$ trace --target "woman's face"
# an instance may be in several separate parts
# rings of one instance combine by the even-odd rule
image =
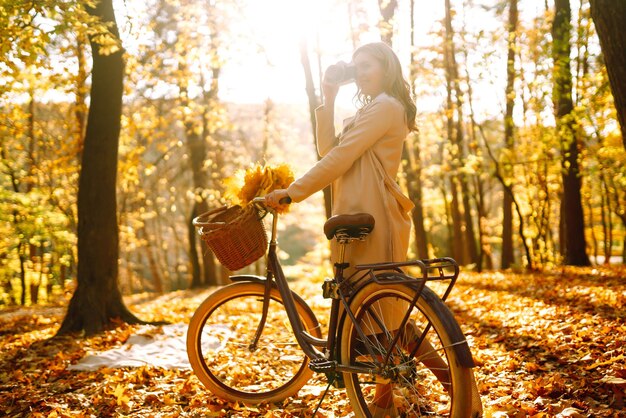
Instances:
[[[356,69],[356,83],[362,93],[373,98],[384,91],[384,70],[380,61],[367,52],[364,51],[357,54],[354,58],[354,62]]]

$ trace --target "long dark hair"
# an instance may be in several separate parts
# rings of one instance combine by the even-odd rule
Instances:
[[[384,92],[400,101],[404,108],[406,113],[407,125],[410,131],[417,131],[416,120],[416,106],[411,96],[411,89],[409,83],[404,79],[400,62],[397,56],[391,48],[386,44],[382,42],[376,42],[363,45],[355,50],[352,56],[353,60],[360,53],[365,52],[371,55],[381,63],[385,73],[385,81]],[[360,103],[364,105],[371,102],[372,98],[365,94],[359,89],[357,92],[357,98]]]

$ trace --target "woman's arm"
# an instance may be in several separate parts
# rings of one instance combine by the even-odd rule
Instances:
[[[336,135],[334,123],[334,105],[322,105],[315,110],[316,122],[316,131],[317,151],[319,156],[323,157],[338,143],[338,139]]]
[[[385,135],[393,124],[403,120],[403,111],[400,105],[388,100],[383,99],[370,104],[359,117],[354,126],[343,135],[341,143],[333,148],[305,174],[288,187],[288,195],[296,202],[303,200],[312,194],[324,188],[346,172],[359,157]]]
[[[324,104],[315,110],[316,122],[316,130],[317,150],[320,157],[325,156],[338,142],[335,130],[334,121],[334,111],[335,99],[338,93],[339,85],[322,81],[322,91],[324,98]]]

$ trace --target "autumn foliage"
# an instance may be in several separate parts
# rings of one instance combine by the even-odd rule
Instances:
[[[95,184],[80,189],[103,195],[100,180],[108,179],[109,226],[81,248],[93,249],[105,239],[119,242],[105,266],[115,270],[104,279],[124,295],[129,308],[143,320],[185,323],[210,290],[180,290],[224,283],[228,274],[200,242],[191,222],[195,216],[228,203],[228,193],[244,202],[275,187],[285,187],[316,162],[313,134],[323,69],[368,39],[384,39],[398,49],[418,105],[419,132],[408,136],[398,183],[417,204],[411,253],[426,257],[452,256],[467,269],[508,272],[464,273],[449,301],[468,338],[478,365],[477,376],[487,417],[624,417],[626,317],[626,162],[623,93],[626,67],[618,62],[623,46],[624,7],[597,7],[610,1],[504,1],[378,2],[378,9],[353,0],[312,1],[321,20],[300,5],[280,13],[268,2],[177,0],[117,1],[37,1],[4,1],[0,7],[0,325],[0,416],[205,416],[310,417],[326,385],[324,376],[317,376],[296,397],[278,405],[247,406],[229,403],[209,394],[188,369],[166,370],[150,366],[81,372],[66,369],[88,353],[121,346],[139,328],[119,321],[101,335],[56,337],[78,275],[78,264],[104,271],[78,250],[78,226],[104,206],[97,203],[82,213],[77,206],[80,169],[92,169]],[[106,170],[97,169],[102,155],[88,152],[88,111],[96,108],[90,39],[106,54],[124,53],[122,114],[104,126],[121,125]],[[320,195],[294,207],[282,220],[280,256],[285,265],[318,265],[329,257],[321,229],[326,217]],[[323,322],[328,309],[315,278],[301,270],[294,284]],[[320,417],[350,416],[351,410],[344,391],[331,388],[321,407]],[[89,12],[90,6],[115,3],[121,37],[113,36],[112,27]],[[300,60],[306,75],[309,110],[273,95],[279,88],[304,94]],[[325,31],[309,35],[298,56],[292,23],[314,23]],[[257,165],[226,186],[221,180],[252,161],[288,162],[293,169]],[[251,79],[263,99],[252,104],[238,97],[233,87]],[[511,273],[509,269],[535,269],[533,274]],[[112,87],[105,82],[104,99],[111,99]],[[597,268],[563,268],[592,262]],[[290,77],[271,82],[287,68]],[[111,106],[102,107],[101,115],[111,117]],[[262,274],[261,262],[247,271]],[[576,243],[580,256],[567,257]],[[89,294],[111,295],[93,287]]]
[[[246,206],[256,197],[262,197],[274,190],[279,189],[286,189],[294,180],[294,175],[288,164],[280,164],[274,165],[268,164],[262,165],[258,163],[244,170],[238,170],[233,176],[229,177],[224,180],[225,190],[225,197],[230,200],[233,204]],[[278,213],[285,213],[289,210],[289,205],[285,204],[279,207]]]
[[[569,268],[539,275],[506,273],[462,274],[450,298],[450,304],[468,337],[478,367],[476,372],[486,417],[619,417],[624,413],[624,392],[626,385],[626,331],[624,306],[626,302],[626,272],[623,268],[603,269],[579,269]],[[139,368],[101,369],[95,372],[67,371],[67,366],[76,362],[89,351],[99,351],[120,346],[137,328],[125,325],[88,339],[68,337],[51,339],[59,325],[63,309],[57,305],[4,312],[0,318],[0,340],[3,348],[0,366],[0,415],[13,417],[30,416],[173,416],[310,417],[326,386],[325,376],[315,376],[297,397],[278,404],[251,406],[230,403],[215,397],[205,390],[190,370],[164,370],[147,365]],[[211,290],[179,291],[154,299],[145,294],[127,300],[129,307],[147,319],[187,322],[195,308]],[[293,286],[311,305],[323,323],[329,306],[321,297],[319,285],[303,275]],[[327,417],[352,415],[344,390],[332,388],[324,399],[318,416]]]

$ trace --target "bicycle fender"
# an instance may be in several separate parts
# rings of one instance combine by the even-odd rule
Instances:
[[[233,276],[229,276],[229,279],[234,282],[250,282],[261,283],[265,283],[267,277],[255,275],[235,275]]]
[[[434,309],[446,328],[454,346],[453,348],[457,354],[461,367],[474,368],[475,364],[465,336],[464,335],[458,323],[449,309],[434,292],[423,292],[421,296],[428,300],[433,301],[430,306]]]

